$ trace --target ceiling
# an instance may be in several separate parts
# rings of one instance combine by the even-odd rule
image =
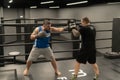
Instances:
[[[5,7],[3,8],[8,8],[9,5],[9,8],[30,8],[32,6],[37,6],[37,8],[48,8],[52,6],[59,6],[61,8],[65,8],[78,7],[82,7],[94,5],[101,4],[105,4],[111,2],[120,2],[120,0],[0,0],[0,6]],[[66,4],[76,2],[80,2],[81,1],[88,1],[88,2],[83,4],[71,5],[67,6]],[[55,1],[53,3],[45,4],[40,4],[41,2],[45,2],[46,1]],[[9,1],[14,1],[11,3],[9,3]]]

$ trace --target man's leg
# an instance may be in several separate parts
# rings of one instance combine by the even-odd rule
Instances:
[[[75,75],[77,76],[80,68],[80,64],[77,60],[75,63],[74,71],[75,69]]]
[[[77,60],[75,63],[74,71],[75,69],[73,77],[72,76],[71,80],[76,80],[80,67],[80,64]]]
[[[56,74],[59,76],[61,75],[61,73],[58,69],[56,61],[52,50],[49,46],[48,48],[45,48],[43,54],[44,55],[46,59],[50,60]]]
[[[53,58],[51,61],[51,63],[54,69],[55,73],[59,76],[61,75],[61,73],[58,69],[57,64],[55,59]]]
[[[95,63],[96,64],[92,64],[94,72],[95,72],[95,75],[94,80],[98,80],[97,79],[99,75],[99,69],[97,64]]]
[[[40,55],[39,50],[41,50],[35,47],[33,47],[28,58],[27,62],[26,63],[26,67],[23,73],[26,77],[29,73],[29,69],[31,65],[33,60],[36,60],[39,56]]]
[[[27,61],[26,63],[26,67],[23,73],[25,77],[26,76],[29,74],[29,69],[32,63],[32,61]]]

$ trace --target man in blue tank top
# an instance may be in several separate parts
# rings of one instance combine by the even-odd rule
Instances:
[[[55,72],[55,74],[59,75],[57,76],[61,75],[61,73],[58,69],[55,58],[53,52],[50,47],[49,43],[51,34],[50,33],[51,31],[60,32],[64,31],[65,29],[66,28],[61,28],[51,27],[51,25],[50,21],[46,20],[44,20],[43,25],[35,28],[33,32],[30,37],[31,40],[34,40],[34,44],[29,56],[28,59],[26,63],[26,67],[23,73],[26,77],[29,73],[29,69],[31,65],[33,60],[35,60],[41,55],[43,55],[46,59],[50,60]]]

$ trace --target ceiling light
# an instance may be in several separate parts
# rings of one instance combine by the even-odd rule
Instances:
[[[22,14],[20,17],[21,18],[23,18]]]
[[[45,4],[54,3],[54,1],[48,1],[44,2],[39,3],[41,4]]]
[[[14,0],[9,0],[9,3],[12,3],[13,1]]]
[[[29,8],[37,8],[37,6],[32,6]]]
[[[106,3],[109,4],[120,4],[120,2],[112,2],[110,3]]]
[[[48,7],[51,8],[61,8],[58,6],[51,6],[53,7]]]
[[[10,6],[7,7],[10,8]]]
[[[80,1],[82,2],[77,2],[65,4],[67,5],[70,6],[68,5],[73,5],[86,3],[89,1]]]

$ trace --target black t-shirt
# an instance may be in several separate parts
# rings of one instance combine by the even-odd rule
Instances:
[[[90,49],[95,50],[96,50],[95,37],[96,39],[96,31],[93,25],[87,25],[89,26],[81,27],[80,27],[79,31],[80,31],[82,43],[81,44],[81,49],[82,49],[85,50],[83,49],[88,50],[92,50]]]

